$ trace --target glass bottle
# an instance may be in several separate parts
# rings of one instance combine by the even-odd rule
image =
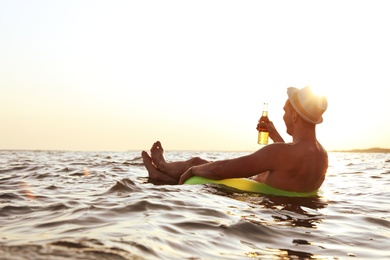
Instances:
[[[258,135],[258,144],[263,145],[267,145],[268,143],[268,139],[269,133],[267,127],[261,122],[269,122],[268,113],[268,103],[264,103],[263,106],[263,110],[262,115],[258,122],[259,122]]]

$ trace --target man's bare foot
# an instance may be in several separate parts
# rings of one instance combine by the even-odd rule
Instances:
[[[148,154],[148,153],[144,151],[143,150],[141,154],[142,156],[144,165],[148,171],[150,180],[151,179],[158,180],[173,184],[177,184],[179,182],[170,176],[158,170],[154,165],[152,161],[152,159]]]
[[[165,168],[166,161],[163,154],[164,153],[164,149],[163,149],[161,144],[160,141],[158,141],[154,143],[150,151],[151,151],[151,155],[153,162],[159,170],[165,172],[166,169]]]

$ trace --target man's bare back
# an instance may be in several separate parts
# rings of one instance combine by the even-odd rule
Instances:
[[[317,189],[323,184],[328,166],[328,158],[327,153],[319,143],[311,145],[307,144],[293,144],[285,144],[286,153],[291,153],[280,160],[279,165],[275,170],[264,172],[253,177],[253,179],[279,189],[300,192],[312,191]]]

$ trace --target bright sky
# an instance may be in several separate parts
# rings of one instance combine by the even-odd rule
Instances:
[[[377,147],[390,148],[390,49],[388,1],[227,1],[182,1],[76,1],[68,0],[58,1],[0,0],[0,149],[109,150],[149,149],[154,141],[160,140],[168,150],[258,150],[256,125],[262,111],[263,102],[269,102],[269,116],[286,141],[290,141],[282,118],[287,86],[300,88],[309,85],[327,95],[329,106],[324,115],[324,122],[317,127],[318,139],[327,150]]]

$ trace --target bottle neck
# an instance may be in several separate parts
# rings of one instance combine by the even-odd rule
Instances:
[[[263,109],[262,116],[268,116],[268,104],[266,101],[263,105]]]

